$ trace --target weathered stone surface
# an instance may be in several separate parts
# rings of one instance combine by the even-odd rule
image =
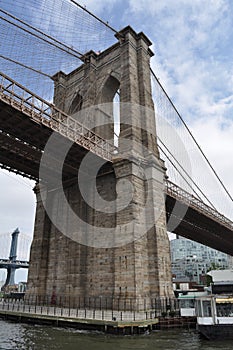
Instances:
[[[54,103],[69,114],[74,115],[81,110],[100,103],[110,102],[119,88],[121,102],[131,103],[120,111],[121,124],[119,147],[119,153],[114,157],[112,166],[108,166],[108,170],[99,174],[96,180],[97,194],[92,189],[87,180],[86,189],[89,205],[85,201],[76,182],[65,187],[64,192],[73,211],[84,221],[88,223],[90,232],[80,232],[86,241],[86,246],[75,241],[75,235],[69,231],[73,226],[72,218],[63,203],[60,189],[41,188],[46,197],[46,205],[53,207],[53,215],[66,224],[67,235],[62,234],[53,224],[48,217],[41,201],[40,194],[37,190],[37,208],[33,243],[31,250],[28,289],[28,294],[67,296],[72,298],[81,297],[109,298],[108,307],[116,306],[116,301],[132,298],[131,307],[143,307],[143,300],[163,296],[173,296],[172,288],[169,243],[166,228],[166,217],[163,184],[164,186],[165,171],[163,163],[160,159],[156,139],[156,131],[150,79],[150,58],[152,54],[149,48],[150,42],[143,33],[137,34],[128,26],[118,34],[118,43],[98,55],[91,51],[84,56],[84,64],[68,75],[60,72],[54,76],[55,86]],[[100,110],[96,108],[95,113],[83,114],[81,122],[91,129],[96,119],[107,118],[108,125],[95,127],[95,131],[106,139],[113,140],[113,111],[108,107],[104,116]],[[95,248],[96,243],[101,242],[101,234],[92,240],[90,233],[101,227],[116,230],[111,238],[113,247],[107,248]],[[115,201],[113,213],[104,213],[96,208],[98,194],[106,203],[106,210],[110,202]],[[132,241],[121,246],[114,247],[115,240],[130,236]],[[125,145],[124,138],[131,142]],[[79,233],[82,228],[76,227]],[[139,105],[145,107],[140,110]]]

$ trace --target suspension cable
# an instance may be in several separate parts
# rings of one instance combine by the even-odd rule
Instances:
[[[170,155],[177,163],[181,169],[182,169],[186,176],[190,179],[192,184],[199,190],[202,195],[207,201],[211,206],[213,208],[216,210],[217,210],[213,204],[204,193],[197,184],[191,177],[188,173],[180,163],[174,156],[166,146],[161,139],[157,136],[157,137],[159,141]],[[167,154],[166,156],[167,158],[171,163],[173,166],[173,164]],[[159,148],[165,155],[165,153],[160,145]],[[183,175],[182,177],[184,178]],[[191,185],[190,187],[192,188]],[[176,169],[177,171],[177,168]],[[196,192],[195,193],[196,195]]]
[[[232,202],[233,200],[233,198],[225,186],[223,182],[220,178],[215,170],[208,159],[204,153],[202,149],[194,137],[192,133],[188,127],[184,120],[176,108],[174,104],[161,84],[155,74],[151,68],[150,70],[152,74],[152,75],[155,79],[166,96],[168,100],[171,104],[173,108],[182,122],[185,127],[193,140],[204,158],[209,166],[220,183],[223,188],[230,199]]]
[[[11,59],[8,57],[1,55],[0,54],[0,58],[4,59],[11,62],[21,66],[24,68],[31,70],[44,76],[49,78],[53,78],[51,76],[45,73],[30,66],[28,66],[18,61]]]
[[[115,34],[119,32],[107,23],[109,22],[106,22],[101,19],[94,14],[85,7],[81,5],[74,0],[68,0],[72,3],[83,10],[84,11],[86,12],[94,18],[98,20],[99,22],[103,24],[115,33]]]
[[[32,35],[61,50],[79,59],[81,59],[82,54],[76,50],[66,45],[58,40],[23,21],[9,13],[1,9],[0,11],[15,20],[27,27],[39,33],[45,37],[49,39],[48,40],[17,24],[1,16],[0,18],[9,23]],[[185,127],[201,153],[207,163],[216,177],[231,201],[233,201],[233,198],[227,189],[217,173],[204,153],[201,147],[200,147],[186,123],[176,108],[174,104],[161,84],[152,69],[150,69],[153,77],[159,85],[163,92],[175,111]],[[111,26],[106,22],[102,20],[91,12],[85,7],[81,5],[74,0],[68,0],[72,3],[90,15],[101,23],[107,27],[116,34],[118,32]],[[34,71],[47,77],[52,77],[47,74],[28,66],[4,56],[0,55],[0,57],[7,60],[22,66],[23,67]],[[203,194],[196,184],[195,184],[202,194]],[[51,42],[51,40],[55,42]]]
[[[176,170],[186,183],[194,192],[198,199],[202,201],[202,199],[198,193],[194,190],[192,186],[183,175],[180,170],[179,170],[175,164],[168,156],[164,150],[159,146],[158,146],[160,150],[163,154]]]
[[[68,53],[68,54],[73,56],[81,60],[81,59],[82,54],[77,51],[76,52],[75,54],[75,50],[67,46],[56,39],[48,35],[29,25],[28,25],[24,22],[25,24],[23,25],[28,26],[34,28],[35,31],[54,41],[54,43],[27,29],[9,20],[4,17],[0,16],[0,20],[1,19],[18,28],[35,37],[59,49],[64,52]],[[23,22],[24,21],[18,20],[19,22]],[[71,50],[74,51],[74,52],[71,52]],[[0,8],[0,12],[2,11]]]

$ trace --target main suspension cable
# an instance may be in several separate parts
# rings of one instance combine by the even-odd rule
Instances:
[[[155,74],[151,68],[150,70],[151,72],[153,77],[159,85],[165,95],[175,111],[185,127],[201,153],[204,158],[209,166],[221,185],[232,202],[233,200],[233,198],[225,186],[223,182],[220,178],[217,173],[208,159],[200,146],[194,137],[192,133],[188,127],[186,123],[176,108],[174,104],[161,84]]]
[[[115,34],[119,32],[107,23],[109,22],[106,22],[101,19],[90,11],[85,7],[81,5],[74,0],[68,0],[72,3],[83,10],[84,11],[86,12],[101,23],[103,24],[115,33]]]
[[[198,190],[211,206],[213,209],[217,210],[213,204],[204,193],[197,184],[188,173],[180,163],[170,151],[159,137],[157,135],[157,137],[159,141],[166,150],[179,166],[185,174],[189,179],[191,182]],[[162,148],[160,145],[159,148],[166,157],[175,168],[178,171],[177,167],[174,164],[166,153]],[[182,176],[180,170],[179,173],[182,177],[184,179],[185,179],[183,175]],[[190,184],[189,186],[194,190],[191,186]],[[197,195],[197,193],[195,190],[195,194]],[[198,197],[200,198],[199,195]]]
[[[44,38],[37,34],[9,20],[2,16],[0,16],[0,20],[1,19],[18,28],[35,37],[65,52],[79,59],[80,61],[83,54],[68,46],[59,41],[51,36],[46,34],[38,29],[32,26],[21,20],[16,17],[9,14],[9,16],[13,18],[19,22],[23,24],[29,28],[34,30],[34,31],[39,33],[43,35],[45,38]],[[0,9],[0,12],[6,12],[4,11]],[[51,39],[50,40],[44,39],[46,38]],[[53,39],[54,42],[49,41]]]
[[[18,61],[12,59],[8,57],[1,55],[0,54],[0,58],[1,58],[10,62],[14,63],[14,64],[22,66],[24,68],[28,69],[44,76],[50,78],[51,78],[53,77],[45,73],[30,66],[24,64]]]

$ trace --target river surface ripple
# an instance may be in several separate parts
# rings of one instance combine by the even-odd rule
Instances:
[[[215,350],[220,349],[229,350],[233,350],[233,341],[222,341],[214,342],[200,339],[199,335],[193,330],[189,330],[179,329],[155,331],[150,334],[137,336],[114,336],[98,333],[78,331],[79,330],[59,328],[48,326],[31,325],[16,323],[0,320],[0,350],[12,350],[16,349],[25,350],[77,350],[141,350],[204,350]]]

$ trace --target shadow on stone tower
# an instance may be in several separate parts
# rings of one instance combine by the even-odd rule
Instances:
[[[156,136],[155,116],[151,90],[150,59],[153,55],[150,49],[151,43],[143,33],[137,34],[129,25],[116,35],[118,42],[101,53],[89,52],[83,56],[83,64],[68,75],[60,71],[53,77],[55,86],[54,104],[68,114],[76,118],[88,128],[114,145],[116,130],[116,121],[114,99],[119,95],[120,102],[117,113],[119,128],[118,148],[112,156],[112,162],[104,162],[93,154],[86,166],[82,166],[87,154],[81,150],[76,163],[79,172],[87,172],[82,183],[85,189],[86,199],[77,179],[67,179],[63,184],[63,189],[53,187],[41,182],[36,188],[37,206],[34,236],[31,251],[27,294],[55,297],[64,296],[71,298],[104,298],[108,300],[107,306],[111,309],[116,301],[130,299],[137,308],[141,305],[143,300],[159,297],[173,297],[171,272],[169,242],[167,234],[164,192],[165,168],[158,151]],[[73,212],[86,223],[86,227],[76,225],[75,229],[84,240],[75,239],[75,235],[70,232],[72,220],[62,200],[61,191],[63,192]],[[44,203],[52,210],[54,219],[62,221],[65,232],[61,232],[44,207]],[[97,208],[98,198],[105,203],[105,207]],[[93,168],[101,163],[93,180]],[[108,229],[110,238],[107,245],[106,240]]]

